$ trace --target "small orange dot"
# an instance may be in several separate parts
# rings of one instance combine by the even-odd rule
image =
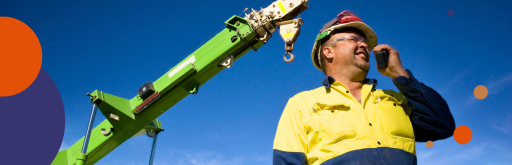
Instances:
[[[457,143],[462,144],[466,144],[470,142],[472,138],[472,132],[470,128],[466,126],[462,125],[458,127],[457,127],[454,132],[454,138]]]
[[[433,142],[431,141],[427,141],[426,145],[428,148],[432,148],[433,146]]]
[[[477,86],[474,90],[474,94],[477,99],[485,99],[487,97],[488,93],[488,91],[486,87],[482,85]]]
[[[0,76],[2,80],[0,82],[0,97],[5,97],[17,94],[23,91],[31,85],[38,75],[41,68],[42,60],[42,51],[40,43],[36,35],[29,26],[17,19],[8,17],[0,17]]]

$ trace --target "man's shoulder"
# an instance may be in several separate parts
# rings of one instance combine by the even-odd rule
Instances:
[[[321,102],[322,98],[325,98],[321,96],[322,89],[325,94],[325,87],[320,87],[311,90],[303,91],[299,93],[296,94],[288,100],[287,106],[289,110],[294,111],[305,113],[316,103]]]
[[[318,102],[321,102],[321,100],[325,99],[326,95],[325,97],[326,90],[325,87],[322,86],[311,90],[303,91],[294,95],[294,96],[290,98],[288,102],[294,104],[300,104],[304,106],[308,106]]]
[[[326,92],[325,87],[322,86],[311,90],[303,91],[294,95],[294,96],[290,98],[291,100],[294,99],[311,99],[313,97],[317,97],[322,94]]]

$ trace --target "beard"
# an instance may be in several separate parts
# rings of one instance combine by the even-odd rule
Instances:
[[[364,63],[360,62],[356,62],[355,65],[356,67],[364,71],[368,72],[370,67],[369,62]]]
[[[353,60],[353,65],[357,68],[361,69],[363,71],[368,72],[370,68],[370,64],[368,63],[370,63],[368,59],[364,60],[359,57],[355,57]]]

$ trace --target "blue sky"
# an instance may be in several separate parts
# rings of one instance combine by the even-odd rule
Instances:
[[[512,90],[512,58],[510,52],[512,21],[511,1],[506,1],[329,1],[311,0],[308,8],[301,16],[305,23],[295,47],[296,60],[289,65],[283,61],[284,43],[278,34],[256,52],[251,51],[235,62],[232,68],[223,71],[202,86],[198,94],[189,96],[159,117],[165,130],[159,136],[155,163],[165,165],[248,165],[271,164],[273,139],[281,113],[288,99],[301,91],[313,89],[320,86],[323,74],[312,66],[310,55],[314,39],[322,26],[343,10],[351,10],[375,30],[381,44],[388,44],[399,51],[404,67],[410,69],[418,80],[435,89],[447,100],[458,126],[465,125],[473,130],[473,138],[467,145],[460,145],[452,138],[434,142],[433,148],[427,148],[424,143],[417,143],[418,164],[507,164],[512,161],[512,98],[509,94]],[[241,14],[245,8],[267,7],[273,0],[244,1],[236,0],[212,1],[109,1],[105,2],[21,1],[0,1],[0,15],[17,18],[31,27],[39,38],[43,52],[43,67],[52,78],[59,89],[65,108],[66,126],[61,148],[67,148],[84,135],[91,107],[89,100],[84,94],[96,89],[125,98],[131,98],[137,94],[137,89],[148,81],[154,81],[226,26],[222,23],[233,15]],[[148,164],[152,140],[144,135],[128,140],[96,164]],[[368,77],[379,80],[379,89],[396,89],[389,78],[378,74],[374,59]],[[489,91],[488,97],[480,101],[474,97],[473,90],[478,85],[485,85]],[[447,16],[448,9],[454,9],[455,15]],[[104,116],[98,115],[97,122],[104,120]]]

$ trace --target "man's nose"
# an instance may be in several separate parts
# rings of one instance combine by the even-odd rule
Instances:
[[[368,47],[367,43],[363,42],[359,42],[358,45],[359,48],[368,49]]]

